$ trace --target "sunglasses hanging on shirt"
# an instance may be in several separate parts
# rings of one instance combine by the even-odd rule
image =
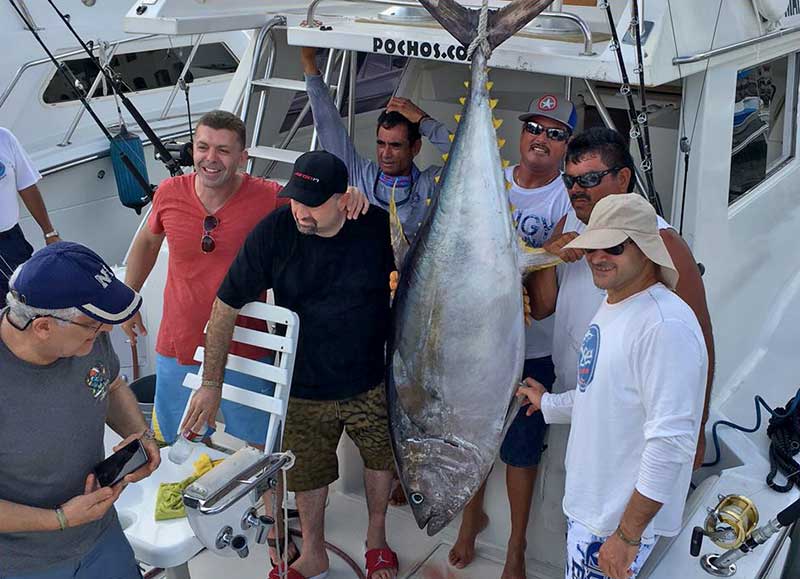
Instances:
[[[203,225],[204,232],[201,241],[201,250],[205,253],[210,253],[214,251],[216,245],[213,236],[212,238],[211,233],[219,224],[219,220],[213,215],[208,215],[204,218]]]

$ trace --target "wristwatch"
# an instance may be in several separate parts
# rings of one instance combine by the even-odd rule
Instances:
[[[53,229],[53,230],[44,234],[44,239],[48,239],[56,237],[60,237],[59,232],[55,229]]]

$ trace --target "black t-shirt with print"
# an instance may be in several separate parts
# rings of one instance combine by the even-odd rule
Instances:
[[[293,397],[320,400],[340,400],[352,397],[373,388],[382,381],[385,367],[385,343],[388,335],[390,310],[389,273],[395,269],[390,240],[388,213],[374,206],[366,214],[353,221],[347,220],[337,234],[330,238],[303,234],[298,231],[289,205],[277,209],[258,224],[249,235],[218,291],[218,297],[225,303],[237,309],[258,298],[264,290],[272,288],[276,304],[295,311],[301,320],[291,393]]]

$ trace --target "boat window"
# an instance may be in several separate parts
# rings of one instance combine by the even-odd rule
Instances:
[[[733,203],[766,179],[795,155],[797,75],[797,54],[792,54],[738,71],[734,109],[729,196],[729,204]]]
[[[112,67],[120,76],[126,88],[125,92],[136,92],[173,86],[177,81],[188,57],[192,50],[192,46],[173,47],[115,55],[111,62]],[[235,56],[224,43],[212,43],[199,46],[189,70],[194,80],[235,72],[238,62]],[[78,100],[62,74],[55,73],[43,94],[44,103],[51,104]],[[88,92],[98,72],[97,67],[88,58],[67,61],[67,65]],[[95,93],[95,97],[108,96],[112,95],[111,89],[102,82]]]

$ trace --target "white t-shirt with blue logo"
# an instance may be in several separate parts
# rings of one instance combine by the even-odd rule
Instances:
[[[0,127],[0,232],[6,231],[16,225],[19,219],[19,207],[18,192],[38,182],[41,177],[24,150],[11,132],[4,128]]]
[[[515,166],[505,169],[505,180],[512,185],[509,191],[509,200],[513,208],[512,215],[517,227],[518,234],[525,243],[531,247],[539,248],[550,238],[557,223],[571,208],[568,194],[560,174],[556,179],[541,187],[529,189],[518,186],[513,177]],[[526,359],[549,356],[552,351],[554,320],[552,315],[544,319],[536,321],[526,328]]]
[[[598,536],[608,536],[615,531],[634,489],[664,505],[645,531],[644,537],[676,535],[680,531],[683,507],[690,480],[704,398],[707,363],[707,353],[701,329],[690,307],[660,282],[616,304],[602,303],[585,334],[579,359],[577,388],[561,394],[546,394],[542,401],[542,412],[547,423],[572,423],[565,460],[566,476],[563,510],[568,517],[580,522]],[[654,479],[643,476],[642,459],[646,449],[652,453],[657,446],[660,462],[666,461],[670,468],[662,468]]]

